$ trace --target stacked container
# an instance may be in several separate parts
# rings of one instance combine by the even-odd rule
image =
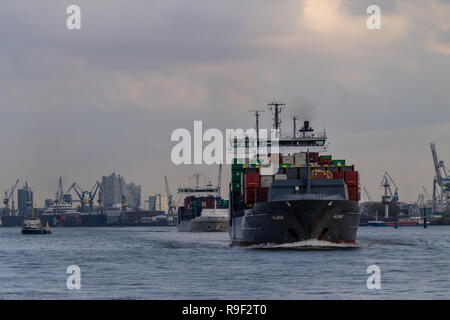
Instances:
[[[349,171],[345,172],[345,182],[347,185],[349,200],[359,201],[359,178],[358,171]]]

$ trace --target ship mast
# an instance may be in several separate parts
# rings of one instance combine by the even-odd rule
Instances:
[[[256,130],[257,148],[257,160],[259,160],[259,125],[259,119],[260,113],[264,112],[264,110],[252,110],[248,112],[253,112],[255,117],[256,123]]]
[[[285,105],[284,103],[279,103],[276,100],[269,104],[268,103],[269,109],[273,112],[274,116],[274,120],[273,118],[274,123],[273,125],[275,130],[280,132],[280,137],[281,135],[281,131],[280,127],[281,123],[280,114]]]
[[[299,118],[299,115],[294,115],[292,116],[291,117],[291,118],[293,122],[293,138],[296,138],[296,123]]]

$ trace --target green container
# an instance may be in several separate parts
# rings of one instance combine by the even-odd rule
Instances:
[[[289,164],[280,164],[280,167],[291,167],[292,165],[288,163]]]
[[[236,165],[241,165],[245,164],[245,159],[243,158],[234,158],[233,160],[233,164]]]
[[[236,192],[240,193],[241,191],[241,183],[239,182],[232,182],[232,189],[235,193]]]
[[[330,155],[322,155],[324,156],[320,156],[319,159],[332,159],[332,156]]]
[[[232,182],[241,183],[242,171],[234,170],[232,172]]]
[[[331,164],[333,165],[331,166],[339,166],[337,165],[345,166],[346,162],[345,160],[332,160]]]
[[[232,164],[232,170],[242,170],[243,168],[243,164]]]

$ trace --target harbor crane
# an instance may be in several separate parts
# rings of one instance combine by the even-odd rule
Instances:
[[[435,176],[433,182],[433,212],[437,212],[439,206],[439,210],[445,209],[447,212],[449,209],[450,183],[450,179],[447,174],[447,170],[445,166],[443,161],[438,158],[436,150],[435,143],[430,143],[430,146],[436,175]],[[440,190],[440,197],[437,196],[438,191],[437,188],[438,186]]]
[[[167,198],[168,204],[168,217],[170,221],[173,221],[175,214],[176,204],[174,203],[172,194],[170,193],[168,181],[166,174],[164,177],[165,179],[165,185]]]
[[[98,190],[101,190],[102,186],[100,182],[96,181],[96,182],[89,192],[86,194],[88,194],[89,208],[89,212],[93,212],[93,202],[98,191],[99,193],[98,203],[102,202],[101,201],[101,196],[100,198],[101,191]]]
[[[5,191],[4,204],[4,215],[15,215],[15,210],[14,193],[15,189],[16,189],[19,182],[19,179],[17,179],[11,190],[9,194],[7,193],[9,192]],[[9,202],[11,199],[11,212],[9,209]]]
[[[94,205],[93,205],[96,194],[97,196],[97,192],[99,193],[98,202],[101,203],[101,198],[102,186],[100,182],[96,181],[96,182],[90,191],[84,190],[80,187],[78,185],[75,181],[71,186],[66,193],[69,193],[73,189],[77,195],[81,204],[81,212],[94,212]],[[58,194],[62,194],[62,192],[58,190],[57,196],[57,200],[61,202],[65,200],[62,198],[58,199]],[[62,184],[59,189],[62,190]]]
[[[425,194],[426,198],[425,200],[428,202],[431,200],[430,195],[424,185],[422,187],[424,191],[424,196]]]
[[[372,202],[372,200],[369,193],[366,188],[365,186],[364,188],[363,188],[366,195],[368,201],[371,202]]]
[[[81,204],[81,212],[85,212],[87,211],[86,207],[89,203],[89,200],[85,197],[90,193],[87,191],[85,191],[80,188],[75,181],[70,187],[67,192],[68,194],[73,189],[77,195]],[[59,201],[62,201],[60,202],[61,204],[63,200],[56,199]],[[60,192],[56,193],[59,194]]]

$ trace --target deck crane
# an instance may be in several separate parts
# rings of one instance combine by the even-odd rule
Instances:
[[[126,201],[126,198],[123,191],[123,187],[121,177],[122,176],[118,175],[120,192],[121,196],[121,211],[120,218],[119,218],[121,223],[127,223],[128,221],[126,209],[128,205]]]
[[[4,210],[4,214],[7,215],[15,215],[15,207],[14,196],[14,192],[19,182],[19,179],[17,179],[11,190],[9,194],[7,193],[9,192],[5,191],[4,204],[5,205]],[[11,212],[9,209],[9,202],[11,199]]]
[[[168,180],[166,175],[164,175],[165,181],[165,185],[167,198],[168,204],[168,215],[169,221],[173,221],[175,214],[176,204],[174,203],[172,194],[170,192],[169,187]]]
[[[445,205],[447,211],[449,208],[450,180],[447,174],[447,171],[443,161],[438,158],[436,150],[435,143],[430,143],[430,146],[436,175],[433,181],[433,212],[437,211],[438,204],[441,208]],[[440,196],[438,200],[437,193],[437,185],[440,189]]]
[[[88,191],[84,191],[78,186],[76,182],[74,182],[70,187],[67,192],[68,194],[73,189],[79,198],[79,200],[81,204],[81,212],[86,212],[87,210],[86,205],[90,204],[89,203],[89,201],[86,197],[89,193]],[[57,199],[57,201],[62,201],[64,200]],[[59,194],[60,192],[56,193]]]

